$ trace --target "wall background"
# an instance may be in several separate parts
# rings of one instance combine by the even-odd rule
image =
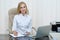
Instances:
[[[49,25],[50,23],[51,22],[60,21],[60,0],[0,0],[0,34],[8,34],[8,10],[12,8],[16,8],[19,2],[22,1],[26,2],[26,3],[28,6],[29,11],[31,16],[32,16],[32,19],[33,23],[32,21],[33,25],[31,26],[38,28],[40,26],[45,25]]]
[[[0,0],[0,34],[8,34],[8,27],[9,29],[8,24],[8,16],[9,18],[8,13],[9,9],[16,8],[19,2],[22,1],[26,2],[27,6],[28,6],[29,12],[32,17],[33,22],[32,22],[34,27],[35,23],[36,17],[36,8],[35,4],[36,6],[36,1],[32,0],[33,1],[29,0]],[[34,15],[34,16],[33,17],[33,15]]]

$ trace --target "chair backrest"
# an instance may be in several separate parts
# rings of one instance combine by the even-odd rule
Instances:
[[[9,33],[12,33],[12,27],[14,15],[18,14],[17,13],[17,8],[13,8],[8,11],[9,19]]]

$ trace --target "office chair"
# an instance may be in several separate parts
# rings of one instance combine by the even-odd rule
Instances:
[[[14,15],[18,14],[17,13],[17,8],[13,8],[8,11],[9,17],[9,34],[10,38],[9,40],[13,40],[11,38],[12,36],[10,34],[12,34],[12,27]],[[31,35],[34,36],[36,35],[36,30],[33,26],[32,29]],[[16,38],[13,39],[16,40]]]

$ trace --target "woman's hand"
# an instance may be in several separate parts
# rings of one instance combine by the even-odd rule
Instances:
[[[13,32],[14,36],[17,36],[18,34],[18,32],[14,31]]]
[[[26,32],[26,35],[30,35],[30,32]]]

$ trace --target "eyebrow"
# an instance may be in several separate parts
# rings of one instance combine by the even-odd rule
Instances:
[[[25,5],[24,7],[26,7]],[[21,8],[23,8],[22,6]]]

